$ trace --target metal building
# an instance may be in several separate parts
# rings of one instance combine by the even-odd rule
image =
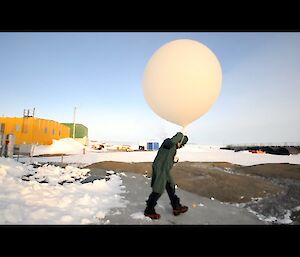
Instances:
[[[1,128],[3,132],[1,137],[5,139],[8,134],[13,134],[15,137],[15,145],[29,144],[48,145],[52,144],[52,140],[55,139],[68,138],[70,134],[70,128],[58,122],[51,120],[43,119],[32,117],[24,117],[20,118],[16,117],[0,117]]]
[[[75,127],[74,139],[79,142],[83,144],[84,145],[88,145],[88,128],[82,124],[78,124],[76,123],[74,127],[74,123],[61,123],[66,126],[70,129],[69,136],[67,137],[73,138],[73,128]]]
[[[150,151],[158,151],[159,149],[159,143],[157,142],[147,142],[147,150]]]

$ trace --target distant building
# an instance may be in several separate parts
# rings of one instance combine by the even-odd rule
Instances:
[[[159,149],[159,143],[157,142],[147,142],[147,150],[150,151],[158,151]]]
[[[55,139],[68,138],[70,133],[70,129],[66,126],[58,122],[51,120],[43,119],[32,117],[20,117],[22,118],[14,117],[0,117],[0,123],[2,124],[4,135],[4,137],[9,134],[13,134],[15,137],[15,144],[19,145],[20,144],[29,144],[48,145],[52,144],[52,140]]]
[[[58,140],[64,138],[68,138],[70,133],[70,129],[66,126],[61,124],[58,122],[51,120],[36,118],[32,116],[26,116],[22,117],[0,117],[0,155],[3,154],[3,150],[5,149],[5,145],[10,144],[13,138],[13,153],[26,154],[30,154],[34,145],[51,145],[54,139]],[[6,140],[11,137],[11,140]]]
[[[158,142],[154,140],[153,141],[141,142],[139,142],[138,149],[138,150],[157,151],[159,150],[159,142]]]
[[[88,145],[88,128],[85,126],[81,124],[75,124],[75,132],[74,139],[79,142],[86,146]],[[74,124],[72,123],[61,123],[66,126],[70,129],[70,131],[68,137],[73,138],[73,130]]]

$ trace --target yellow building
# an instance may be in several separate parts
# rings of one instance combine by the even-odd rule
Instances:
[[[55,139],[68,138],[70,134],[70,129],[66,126],[52,120],[42,119],[31,117],[24,117],[20,118],[14,117],[15,118],[5,117],[0,117],[0,123],[4,123],[4,137],[8,134],[15,134],[15,144],[33,144],[48,145],[52,144],[52,140]]]

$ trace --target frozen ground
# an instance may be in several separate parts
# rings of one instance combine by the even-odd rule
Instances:
[[[12,159],[0,158],[0,224],[261,224],[268,223],[291,224],[291,215],[299,215],[298,197],[293,204],[293,209],[287,211],[279,220],[275,217],[276,212],[282,213],[287,209],[283,206],[278,209],[278,200],[263,199],[254,204],[244,205],[231,205],[190,193],[180,189],[178,193],[184,204],[189,205],[190,211],[178,217],[172,216],[167,194],[162,195],[156,210],[163,216],[160,221],[151,221],[143,216],[145,201],[150,191],[149,181],[143,175],[127,173],[113,174],[108,177],[105,170],[100,180],[99,174],[93,174],[97,177],[90,177],[87,169],[78,169],[86,165],[103,161],[130,162],[153,162],[157,152],[137,152],[98,151],[86,149],[84,155],[82,145],[69,139],[55,142],[50,146],[43,146],[35,148],[35,154],[68,154],[64,156],[48,157],[20,157],[18,162]],[[254,154],[247,152],[236,152],[228,150],[221,150],[216,146],[187,145],[185,148],[178,150],[179,161],[202,162],[227,162],[247,166],[265,163],[281,163],[300,164],[300,154],[286,156],[263,154]],[[282,201],[298,192],[299,186],[295,184],[289,193],[282,197]],[[43,166],[33,164],[42,163],[55,163],[64,164],[65,168],[61,168],[50,165]],[[265,208],[268,215],[264,216],[256,212]],[[26,162],[25,166],[19,162]],[[82,181],[91,182],[82,184]]]
[[[237,206],[225,204],[215,200],[206,198],[178,189],[178,195],[182,198],[182,202],[191,208],[188,212],[177,217],[173,216],[167,195],[163,195],[158,204],[157,211],[163,216],[159,221],[153,221],[143,216],[145,201],[150,192],[149,179],[145,176],[133,173],[122,173],[116,174],[112,171],[94,172],[91,178],[87,169],[81,169],[70,166],[63,168],[47,165],[36,167],[21,164],[9,158],[0,158],[0,224],[92,224],[96,225],[115,224],[196,224],[264,224],[256,216],[245,209]]]
[[[173,215],[166,191],[159,200],[156,209],[157,213],[161,213],[161,219],[157,220],[152,220],[144,216],[143,212],[145,208],[145,202],[150,192],[150,179],[142,175],[134,173],[127,173],[122,175],[122,180],[127,192],[122,193],[128,201],[126,208],[113,208],[103,221],[105,224],[108,220],[110,224],[125,224],[136,225],[140,224],[147,225],[208,225],[212,224],[227,225],[241,225],[266,224],[265,222],[258,219],[255,215],[240,207],[233,205],[227,204],[196,195],[177,188],[177,193],[183,203],[189,207],[189,212],[176,216]]]

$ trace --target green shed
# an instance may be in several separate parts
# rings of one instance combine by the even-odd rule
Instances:
[[[81,124],[75,124],[75,138],[81,138],[88,137],[88,128],[85,126]],[[73,123],[61,123],[64,125],[70,128],[70,138],[73,138]]]

